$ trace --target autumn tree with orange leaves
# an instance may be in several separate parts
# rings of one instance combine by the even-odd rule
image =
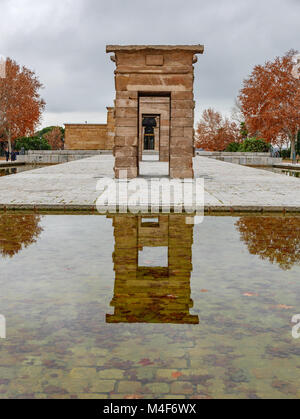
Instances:
[[[59,150],[63,148],[63,133],[61,128],[59,127],[54,127],[53,129],[44,135],[45,140],[46,140],[51,147],[52,150]]]
[[[12,257],[22,250],[37,242],[39,235],[42,233],[43,229],[40,224],[42,217],[37,214],[18,214],[20,215],[4,213],[0,215],[0,256],[7,257]]]
[[[300,265],[300,218],[296,217],[254,217],[251,216],[247,217],[242,217],[235,223],[240,233],[241,237],[241,241],[247,245],[250,254],[257,255],[263,260],[268,260],[272,263],[277,263],[281,269],[286,270],[292,269],[293,265]]]
[[[291,145],[291,154],[293,158],[295,154],[295,145],[300,125],[300,79],[294,76],[293,69],[295,65],[293,58],[297,51],[292,50],[282,57],[278,57],[273,61],[269,61],[262,65],[255,66],[250,76],[243,83],[243,87],[238,98],[241,105],[241,109],[245,119],[248,131],[251,136],[258,136],[274,144],[289,142]]]
[[[205,110],[204,111],[200,121],[198,124],[196,132],[196,144],[197,148],[202,148],[208,151],[224,151],[229,144],[235,142],[241,142],[241,138],[240,131],[238,126],[236,122],[231,121],[227,118],[222,117],[221,113],[210,108]]]
[[[40,97],[39,90],[43,87],[39,80],[36,76],[34,72],[25,67],[21,67],[9,57],[6,61],[6,66],[5,77],[0,78],[0,132],[2,139],[8,143],[10,153],[11,151],[13,142],[16,138],[33,134],[36,128],[40,122],[41,116],[45,106],[44,100]]]

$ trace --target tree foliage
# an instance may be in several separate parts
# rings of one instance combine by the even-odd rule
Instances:
[[[38,137],[21,137],[15,141],[15,149],[19,151],[20,151],[23,147],[25,151],[34,150],[49,150],[52,148],[49,144],[46,139]]]
[[[25,248],[36,242],[39,236],[43,230],[41,226],[40,227],[41,216],[36,214],[21,214],[17,215],[13,214],[0,214],[0,254],[5,257],[12,257]]]
[[[243,85],[238,99],[246,122],[247,128],[251,136],[259,136],[274,144],[281,145],[289,141],[291,144],[292,154],[295,149],[295,143],[300,123],[300,80],[294,77],[292,70],[294,65],[293,58],[296,52],[292,50],[282,57],[278,57],[273,61],[269,61],[262,65],[255,66],[250,76],[244,80]]]
[[[247,246],[250,254],[257,255],[262,259],[279,265],[282,270],[289,270],[295,265],[300,263],[300,217],[254,217],[250,216],[240,218],[236,225],[241,235],[241,239]]]
[[[50,146],[52,150],[59,150],[63,148],[63,145],[64,131],[62,128],[58,127],[53,127],[52,129],[43,135],[43,138],[47,141]]]
[[[23,136],[32,135],[40,122],[41,115],[46,103],[40,96],[39,90],[43,87],[39,80],[36,76],[34,72],[25,67],[21,67],[9,57],[6,61],[6,76],[0,79],[0,131],[4,139],[9,143],[11,149],[11,142],[18,138]]]
[[[227,118],[222,117],[221,113],[209,108],[203,112],[202,117],[198,125],[196,133],[196,144],[198,148],[202,148],[208,151],[224,151],[229,144],[233,142],[241,142],[240,130],[236,122],[232,122]]]
[[[43,129],[35,133],[35,135],[31,137],[21,137],[15,141],[15,147],[18,151],[23,147],[25,151],[32,150],[59,150],[63,148],[64,144],[63,142],[65,130],[61,127],[55,126],[51,126]]]
[[[247,138],[243,141],[244,142],[240,144],[239,149],[240,152],[269,152],[271,147],[270,143],[267,143],[264,139],[256,138]]]

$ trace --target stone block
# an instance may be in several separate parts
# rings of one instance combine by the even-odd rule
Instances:
[[[115,147],[130,146],[137,146],[138,144],[138,137],[136,136],[116,136],[115,139]]]
[[[193,394],[194,391],[193,386],[190,382],[175,382],[171,384],[171,393],[174,394],[183,394],[188,395]]]
[[[194,117],[194,113],[192,109],[172,109],[171,114],[172,119],[179,118],[192,118]]]
[[[194,136],[194,128],[192,127],[184,127],[184,137],[188,137],[193,138]]]
[[[122,370],[114,369],[109,369],[105,370],[99,371],[98,375],[99,379],[112,379],[119,380],[123,378],[124,374]]]
[[[137,109],[133,108],[128,108],[128,107],[126,108],[116,108],[115,112],[116,118],[132,118],[137,117]]]
[[[146,385],[145,384],[144,392],[151,394],[159,395],[160,394],[168,394],[170,390],[170,388],[168,384],[166,383],[159,382],[157,383],[150,383]]]
[[[120,168],[126,168],[135,167],[137,164],[137,158],[135,157],[117,157],[116,155],[115,162],[115,167]]]
[[[131,117],[125,116],[127,117],[118,117],[116,121],[116,127],[135,127],[135,128],[137,132],[137,126],[138,120],[137,116],[135,117]]]
[[[195,102],[192,100],[173,100],[172,103],[172,108],[175,109],[194,109],[195,107]]]
[[[192,91],[175,91],[171,93],[172,100],[192,100],[194,99],[194,95]]]
[[[185,156],[189,157],[193,155],[193,153],[194,149],[192,145],[188,145],[184,143],[183,143],[179,146],[172,146],[171,144],[170,151],[171,156],[175,157],[178,156]]]
[[[171,178],[186,179],[194,178],[194,173],[193,169],[188,169],[174,168],[170,167],[170,176]]]
[[[119,91],[127,91],[127,87],[129,82],[129,76],[127,75],[117,75],[116,78],[116,90]]]
[[[140,382],[136,381],[120,381],[118,385],[118,393],[130,394],[134,394],[141,391],[142,389],[142,385]]]
[[[164,56],[162,55],[146,55],[146,65],[149,66],[163,66],[164,62]]]
[[[116,381],[108,380],[94,380],[90,388],[91,393],[106,393],[110,392],[114,390],[115,382]]]
[[[193,167],[192,155],[191,157],[179,156],[175,156],[171,155],[170,158],[170,162],[171,168],[177,168],[188,169]]]
[[[193,118],[172,118],[171,121],[171,128],[182,127],[193,127]]]
[[[136,127],[119,127],[117,126],[115,131],[116,137],[119,136],[135,136],[137,135],[137,131]]]
[[[137,157],[137,147],[124,146],[118,147],[116,145],[114,152],[115,150],[115,156],[116,158],[127,157]]]
[[[116,99],[128,99],[132,100],[133,99],[137,100],[138,98],[138,92],[132,91],[116,91]]]
[[[193,137],[177,136],[173,136],[171,137],[170,146],[173,147],[180,147],[182,146],[193,147],[194,144]]]
[[[185,137],[184,132],[184,127],[178,127],[174,128],[175,127],[171,128],[170,132],[171,136],[171,138],[176,137],[181,137],[181,138]]]
[[[114,171],[115,169],[115,176],[118,180],[120,177],[120,171],[122,171],[126,170],[127,172],[127,178],[129,179],[133,179],[137,177],[138,175],[138,170],[137,166],[133,167],[120,168],[115,166]]]
[[[116,99],[116,108],[135,108],[137,109],[138,104],[138,100],[136,99]]]

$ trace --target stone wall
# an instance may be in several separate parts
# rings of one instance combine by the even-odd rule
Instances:
[[[229,152],[216,152],[200,151],[196,151],[196,155],[199,156],[210,158],[229,163],[244,165],[249,166],[272,166],[278,164],[282,162],[282,158],[275,158],[271,157],[270,153],[249,153],[235,152],[237,153]]]
[[[65,124],[65,150],[113,150],[114,144],[114,132],[115,128],[114,113],[114,108],[110,107],[107,110],[107,124]]]
[[[55,164],[66,163],[70,161],[78,160],[103,154],[107,155],[112,154],[112,150],[52,150],[54,151],[46,150],[38,150],[34,151],[28,151],[28,154],[24,155],[17,155],[17,163],[34,164]]]

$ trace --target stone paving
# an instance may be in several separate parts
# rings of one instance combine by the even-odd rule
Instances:
[[[113,177],[114,158],[110,156],[96,156],[85,159],[17,174],[0,179],[0,208],[15,209],[31,209],[35,207],[39,209],[55,210],[90,209],[95,207],[95,203],[101,192],[96,190],[97,180],[106,177]],[[194,162],[195,177],[205,178],[205,211],[258,211],[262,210],[269,211],[293,211],[300,212],[300,186],[299,179],[261,170],[223,162],[202,157],[195,157]],[[152,173],[146,165],[152,165],[156,162],[145,162],[143,170],[148,176]],[[155,176],[159,175],[156,163]],[[161,175],[165,175],[165,167],[163,167]]]

